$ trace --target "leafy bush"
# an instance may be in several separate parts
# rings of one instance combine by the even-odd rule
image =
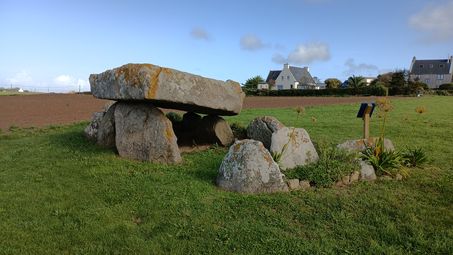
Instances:
[[[313,185],[320,187],[326,187],[330,186],[339,180],[344,176],[348,175],[355,171],[359,171],[359,167],[356,161],[356,153],[350,153],[333,145],[328,146],[318,146],[319,160],[315,163],[299,167],[285,172],[285,175],[289,178],[295,178],[303,180],[308,180]]]
[[[395,176],[399,171],[402,165],[403,160],[401,155],[398,151],[386,150],[381,150],[376,146],[371,147],[367,147],[362,153],[361,158],[371,164],[375,170],[378,176],[386,175]]]
[[[168,112],[166,115],[166,116],[172,123],[181,122],[183,118],[182,117],[180,114],[173,112]]]
[[[444,96],[449,96],[453,95],[453,91],[449,92],[451,91],[445,90],[435,90],[435,94],[437,95]]]
[[[405,166],[410,167],[415,167],[420,166],[427,162],[427,157],[425,151],[421,148],[417,148],[411,149],[409,148],[402,152],[402,161]]]
[[[368,87],[355,88],[357,89],[349,88],[338,88],[318,89],[320,90],[312,89],[299,89],[277,90],[258,90],[242,88],[246,95],[251,96],[339,96],[362,95],[369,95],[382,96],[386,95],[387,88],[383,86],[366,86]]]
[[[246,139],[247,137],[247,128],[242,125],[238,123],[235,122],[229,125],[232,130],[234,137],[238,139]]]
[[[440,85],[438,89],[441,90],[453,90],[453,83],[448,83]]]

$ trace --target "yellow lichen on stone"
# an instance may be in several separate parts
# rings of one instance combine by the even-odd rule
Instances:
[[[140,86],[141,84],[140,75],[139,75],[141,70],[145,67],[151,69],[155,66],[151,64],[127,64],[115,69],[114,68],[115,74],[114,72],[116,80],[117,79],[121,77],[125,80],[127,85],[132,86]]]
[[[168,125],[168,123],[165,131],[165,135],[167,140],[170,141],[173,139],[174,135],[174,134],[171,124]]]
[[[158,87],[159,80],[159,76],[163,69],[167,69],[166,68],[162,68],[160,67],[153,73],[148,86],[148,93],[146,98],[151,99],[152,99],[156,98]]]

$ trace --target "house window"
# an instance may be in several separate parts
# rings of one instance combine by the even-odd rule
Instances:
[[[444,75],[442,74],[438,74],[437,76],[437,80],[443,80],[444,79]]]
[[[291,79],[290,78],[289,74],[287,77],[287,80]]]
[[[284,80],[284,77],[282,75],[281,79]]]
[[[290,85],[290,88],[293,89],[295,87],[292,85]]]
[[[425,66],[422,64],[420,64],[419,67],[422,68]]]
[[[431,69],[432,68],[435,66],[432,64],[429,65]]]
[[[440,64],[439,67],[442,68],[445,66],[442,64]]]
[[[430,79],[425,79],[425,83],[429,84],[430,83]]]
[[[277,89],[280,90],[284,89],[283,88],[283,85],[277,85]]]

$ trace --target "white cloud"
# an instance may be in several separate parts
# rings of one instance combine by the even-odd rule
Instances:
[[[379,69],[376,65],[368,64],[364,63],[356,64],[354,58],[350,58],[346,60],[345,65],[348,69],[343,73],[346,75],[372,75],[376,74],[379,70]]]
[[[273,56],[272,61],[281,64],[285,63],[296,64],[309,64],[315,61],[326,61],[330,59],[330,53],[329,46],[324,43],[310,43],[306,44],[301,44],[296,47],[293,51],[289,53],[288,57],[285,57],[278,53]]]
[[[31,76],[28,72],[24,71],[21,71],[17,73],[12,77],[8,79],[7,78],[7,82],[13,85],[30,85],[30,82],[31,84],[33,80]]]
[[[211,38],[210,34],[204,29],[200,27],[196,27],[191,30],[190,34],[194,39],[203,40],[209,41]]]
[[[247,35],[242,36],[240,40],[240,45],[243,50],[247,50],[252,51],[261,49],[268,46],[267,44],[263,43],[261,39],[255,35],[251,34],[247,34]]]
[[[61,86],[71,86],[75,85],[75,79],[72,77],[68,75],[59,75],[54,79],[54,83]]]
[[[413,28],[421,32],[421,39],[428,42],[433,42],[440,41],[444,42],[449,41],[453,41],[453,23],[451,18],[453,14],[453,1],[449,1],[441,5],[434,6],[433,5],[426,7],[418,13],[412,15],[409,19],[409,25]]]

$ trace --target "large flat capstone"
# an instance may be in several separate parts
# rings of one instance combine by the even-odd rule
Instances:
[[[89,79],[92,93],[95,97],[105,99],[115,100],[140,101],[149,101],[155,106],[165,108],[176,109],[207,114],[222,115],[237,115],[241,110],[245,95],[241,88],[239,83],[229,80],[225,82],[196,75],[172,69],[149,64],[127,64],[120,67],[109,70],[99,74],[91,74]]]

